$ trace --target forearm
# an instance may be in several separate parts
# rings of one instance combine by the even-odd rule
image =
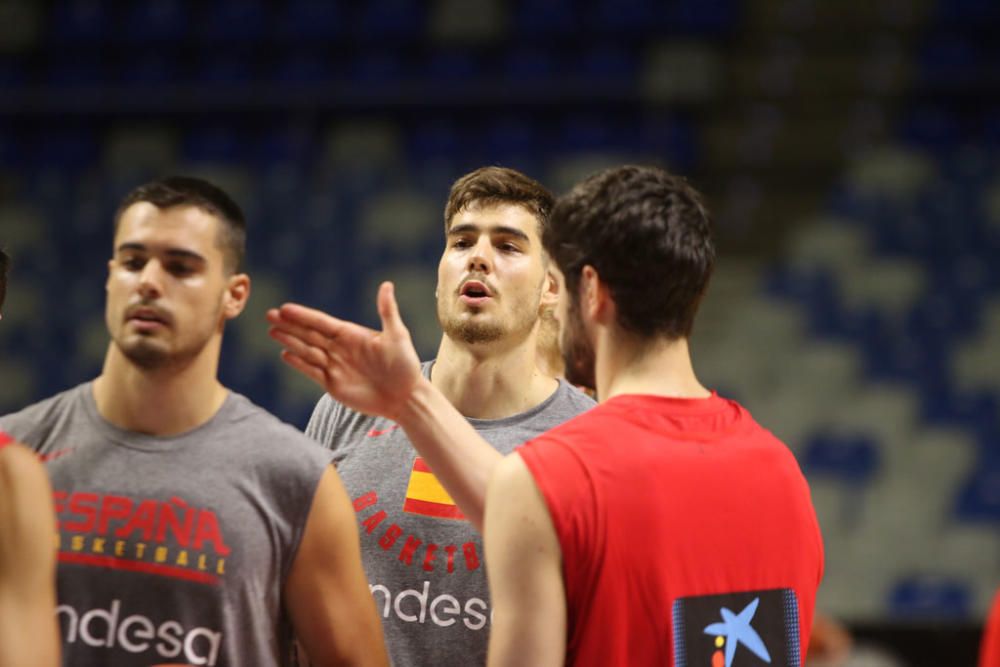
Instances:
[[[414,447],[418,451],[467,518],[481,531],[487,486],[494,468],[502,458],[501,454],[485,441],[440,391],[425,379],[418,383],[397,420],[406,433]]]
[[[40,590],[34,598],[18,599],[14,596],[0,593],[0,665],[35,665],[41,667],[54,667],[59,664],[60,644],[57,621],[54,614],[55,602],[53,590],[46,590],[43,596]]]

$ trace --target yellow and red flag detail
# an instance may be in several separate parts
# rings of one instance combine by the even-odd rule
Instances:
[[[408,513],[447,519],[466,520],[464,515],[421,457],[416,457],[412,469],[404,503],[403,510]]]

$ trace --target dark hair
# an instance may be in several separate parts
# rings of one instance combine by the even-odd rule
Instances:
[[[543,236],[543,244],[563,274],[570,299],[577,299],[581,269],[590,264],[609,288],[616,304],[619,326],[645,339],[662,336],[672,340],[689,337],[697,310],[713,269],[715,256],[710,217],[699,193],[682,178],[655,167],[625,166],[603,171],[586,179],[557,201]]]
[[[474,205],[485,206],[501,204],[513,204],[523,207],[538,219],[540,233],[545,227],[554,202],[553,194],[539,183],[520,172],[508,168],[492,166],[481,168],[467,174],[455,181],[451,188],[444,213],[445,231],[449,229],[453,218],[457,213]]]
[[[7,284],[7,275],[9,264],[9,259],[5,252],[0,248],[0,308],[2,308],[5,300]]]
[[[226,259],[226,270],[231,273],[238,272],[242,267],[245,254],[246,238],[246,222],[242,210],[226,192],[209,182],[198,178],[178,176],[171,176],[147,183],[136,188],[126,195],[114,214],[116,232],[123,212],[132,205],[141,202],[149,202],[161,210],[179,206],[193,206],[218,218],[220,222],[218,242]]]

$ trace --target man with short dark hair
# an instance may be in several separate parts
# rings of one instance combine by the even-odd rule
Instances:
[[[217,369],[225,324],[242,312],[250,293],[250,278],[241,271],[246,225],[239,207],[221,189],[198,179],[175,177],[149,183],[128,194],[116,216],[113,255],[108,264],[106,319],[111,339],[101,374],[94,380],[0,419],[0,426],[47,457],[61,533],[58,547],[58,610],[67,665],[144,665],[174,662],[205,665],[273,666],[291,664],[293,630],[315,665],[386,665],[387,660],[372,600],[365,583],[350,502],[325,449],[218,382]]]
[[[50,486],[44,468],[30,450],[14,442],[12,437],[0,429],[0,665],[36,665],[40,667],[54,667],[59,664],[58,628],[55,617],[55,554],[53,543],[56,531]],[[0,312],[5,301],[7,282],[8,256],[0,249]]]
[[[527,444],[498,466],[489,488],[485,526],[490,579],[497,610],[490,650],[490,665],[731,665],[740,656],[772,665],[800,665],[805,654],[822,567],[822,541],[806,483],[790,451],[737,404],[703,387],[694,374],[688,346],[694,319],[715,263],[709,216],[698,193],[682,179],[657,168],[625,167],[604,171],[584,181],[556,204],[544,240],[564,290],[558,314],[568,379],[596,387],[602,405]]]
[[[481,540],[472,524],[480,524],[487,482],[496,462],[520,443],[591,407],[593,402],[570,385],[540,370],[536,350],[542,313],[555,305],[555,287],[540,240],[553,200],[550,193],[533,180],[511,169],[487,167],[461,177],[453,184],[445,211],[446,244],[438,266],[437,313],[443,332],[436,360],[420,365],[414,355],[414,371],[454,412],[466,428],[480,434],[489,443],[463,452],[422,446],[421,435],[392,413],[376,418],[336,392],[320,399],[306,432],[335,451],[335,460],[354,503],[361,529],[363,559],[383,621],[392,660],[396,667],[411,665],[465,666],[485,664],[490,611]],[[296,330],[291,320],[272,313],[281,340]],[[299,366],[326,388],[325,377]]]

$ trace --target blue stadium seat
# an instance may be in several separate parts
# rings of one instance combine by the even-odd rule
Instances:
[[[428,56],[422,69],[422,77],[433,85],[449,85],[457,83],[473,82],[481,78],[483,67],[479,59],[473,54],[455,50],[434,52]]]
[[[7,54],[0,54],[0,87],[6,90],[14,90],[28,81],[28,74],[22,60]]]
[[[90,44],[104,41],[114,30],[114,15],[109,3],[99,0],[61,0],[54,3],[51,14],[51,37],[56,44]]]
[[[192,73],[197,82],[214,86],[230,84],[242,84],[252,81],[257,77],[256,66],[256,61],[251,51],[238,48],[212,52],[197,60]]]
[[[512,11],[512,34],[534,37],[542,36],[551,37],[574,34],[580,27],[578,12],[578,4],[570,0],[521,0]]]
[[[423,3],[416,0],[370,0],[369,2],[359,3],[359,12],[358,21],[361,33],[373,38],[391,37],[416,39],[424,36],[426,19]]]
[[[578,113],[567,116],[561,120],[553,145],[557,152],[566,153],[591,152],[625,152],[636,149],[638,142],[636,123],[624,118],[617,118],[611,115],[603,115],[583,113]]]
[[[837,333],[842,309],[840,305],[836,282],[830,271],[823,268],[813,267],[806,269],[793,269],[789,267],[775,267],[768,274],[765,280],[765,288],[769,294],[781,298],[788,299],[800,305],[807,312],[810,330],[817,335],[833,335]]]
[[[260,0],[217,0],[216,2],[204,3],[201,10],[202,14],[198,20],[198,34],[206,43],[237,42],[258,44],[269,34],[271,19],[267,6]]]
[[[247,144],[244,137],[233,128],[229,126],[217,124],[199,127],[188,132],[181,142],[181,154],[184,161],[198,163],[239,163],[245,160],[246,156]]]
[[[955,517],[962,521],[985,522],[995,523],[1000,527],[1000,462],[996,461],[990,464],[985,463],[988,457],[981,457],[981,468],[972,474],[959,493],[955,509]],[[992,440],[992,449],[1000,448],[1000,440]]]
[[[695,166],[698,153],[696,131],[691,125],[679,117],[657,112],[649,115],[639,121],[638,146],[644,157],[662,160],[671,169],[681,173],[691,173]]]
[[[76,53],[68,51],[54,58],[49,64],[46,71],[45,78],[48,83],[58,88],[73,89],[93,86],[113,81],[116,77],[109,69],[102,57],[88,52]]]
[[[169,43],[173,46],[185,39],[188,35],[191,22],[185,3],[180,0],[154,0],[131,4],[125,12],[122,21],[121,40],[133,43]]]
[[[546,86],[562,72],[563,68],[560,55],[554,50],[532,44],[513,46],[502,54],[499,65],[501,76],[516,83],[545,84]]]
[[[460,125],[444,118],[421,122],[407,132],[407,153],[410,159],[419,164],[429,159],[444,158],[458,158],[466,149],[475,147],[475,142],[467,141]]]
[[[870,436],[860,435],[846,436],[828,433],[819,433],[811,438],[806,444],[802,460],[803,471],[811,477],[815,476],[831,477],[852,486],[862,486],[867,484],[881,467],[881,456],[875,441]]]
[[[888,606],[890,614],[898,619],[915,620],[942,620],[966,618],[971,613],[973,596],[965,582],[944,577],[922,576],[908,576],[898,581],[889,594]]]
[[[288,84],[315,84],[329,82],[338,76],[337,61],[324,50],[312,50],[298,49],[281,58],[274,64],[272,78],[276,81]]]
[[[974,82],[979,78],[983,63],[979,46],[968,35],[948,34],[930,40],[923,49],[920,60],[921,64],[921,78],[925,84],[936,86],[952,86]]]
[[[590,29],[600,34],[624,33],[637,34],[645,33],[660,25],[664,17],[660,3],[651,3],[644,0],[596,0],[593,7],[588,23]]]
[[[336,0],[293,0],[286,4],[283,11],[276,21],[275,29],[277,37],[288,40],[324,43],[343,34],[345,27],[345,18],[342,6]]]
[[[901,136],[908,143],[921,148],[941,153],[949,151],[962,139],[962,129],[960,120],[954,112],[942,107],[929,105],[917,108],[909,112],[902,122]],[[952,80],[950,74],[943,74],[945,78]]]
[[[380,48],[376,50],[356,55],[350,67],[350,76],[353,83],[379,91],[383,87],[397,84],[406,78],[408,74],[408,69],[401,54],[384,48]]]
[[[101,146],[97,127],[85,125],[68,125],[60,128],[55,127],[47,128],[36,135],[31,143],[32,147],[31,160],[35,165],[67,169],[78,169],[95,164],[101,155]]]
[[[18,131],[11,127],[7,127],[0,131],[0,167],[7,167],[16,168],[22,165],[26,159],[25,142],[25,133]]]
[[[514,168],[535,178],[541,178],[540,150],[541,138],[543,132],[538,122],[526,116],[489,117],[472,131],[481,147],[481,152],[486,162]]]
[[[265,129],[254,133],[254,144],[252,148],[252,157],[261,167],[275,166],[279,165],[286,168],[290,165],[300,168],[311,166],[318,144],[315,134],[309,127],[298,124],[287,124],[283,125],[270,126]]]
[[[154,88],[174,84],[181,78],[181,68],[171,54],[163,51],[145,53],[130,59],[121,65],[120,80],[124,84],[136,86]]]
[[[934,287],[918,301],[907,315],[906,322],[908,333],[913,336],[945,345],[950,341],[966,336],[974,330],[978,323],[978,308],[962,299],[960,294],[945,288]]]
[[[733,31],[738,24],[739,14],[739,4],[733,0],[682,0],[668,7],[668,14],[663,26],[682,34],[723,35]]]
[[[1000,9],[994,0],[939,0],[935,5],[936,11],[933,19],[935,23],[943,23],[952,27],[961,28],[980,28],[1000,24]]]
[[[634,82],[638,74],[640,67],[638,57],[634,50],[620,44],[605,43],[601,44],[589,45],[574,59],[575,64],[574,71],[582,80],[592,84],[611,83],[622,85],[628,85]]]

